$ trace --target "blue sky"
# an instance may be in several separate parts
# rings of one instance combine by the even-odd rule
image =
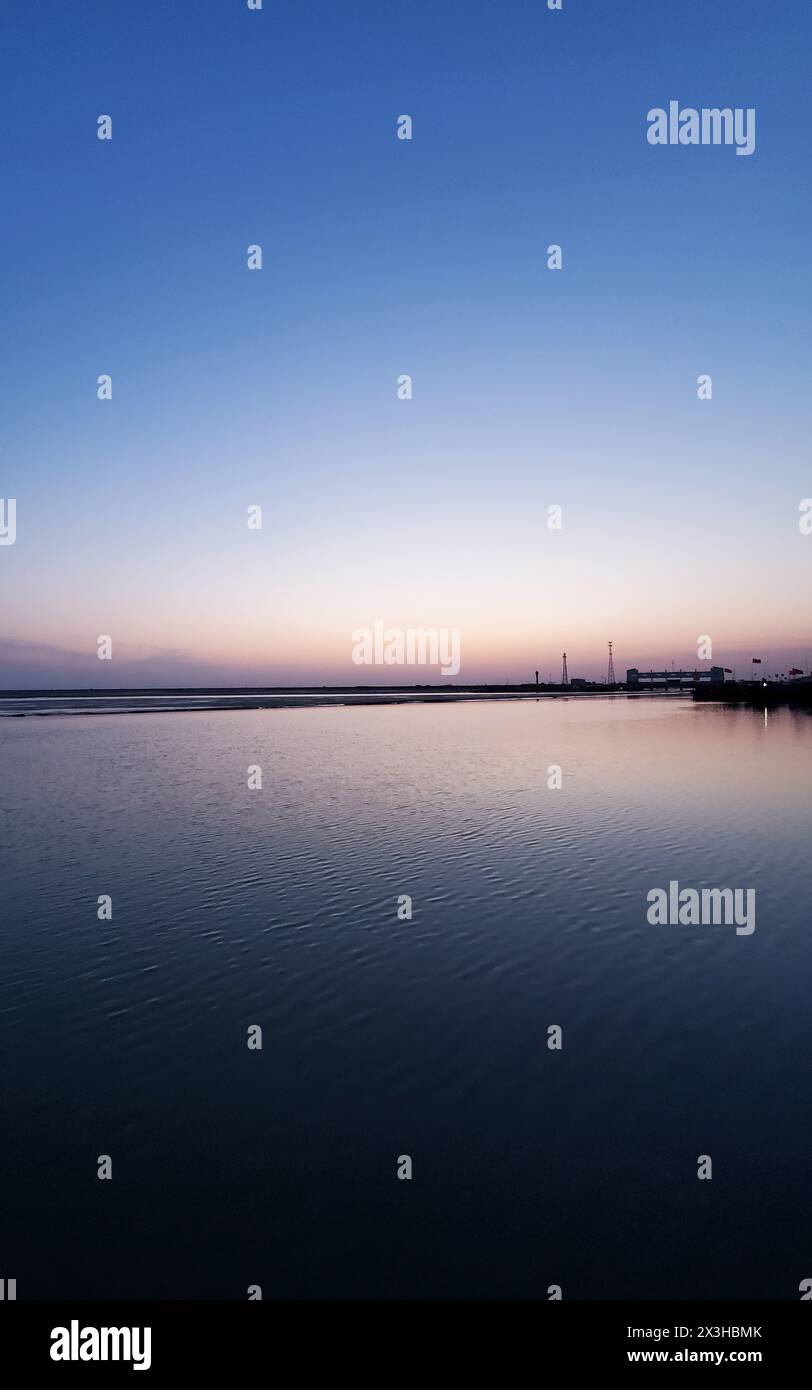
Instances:
[[[4,185],[0,246],[4,327],[0,368],[0,493],[17,499],[17,542],[0,549],[0,686],[355,679],[350,634],[361,623],[459,627],[465,678],[523,678],[536,666],[556,668],[566,646],[572,674],[599,674],[612,636],[620,666],[695,659],[696,635],[709,633],[726,665],[763,650],[780,670],[812,651],[807,609],[812,538],[798,532],[798,502],[812,493],[809,453],[809,7],[789,4],[566,0],[559,14],[539,0],[419,0],[407,5],[269,0],[255,13],[238,0],[46,3],[4,8],[0,31]],[[652,148],[646,141],[646,111],[669,103],[757,108],[757,150],[743,159],[731,148]],[[404,371],[414,378],[414,399],[397,401],[394,382]],[[115,661],[96,662],[96,637],[113,635]],[[563,245],[564,270],[546,270],[546,246]],[[263,245],[263,271],[246,270],[246,246]],[[712,374],[714,400],[697,401],[696,377]],[[395,139],[396,117],[413,116],[413,141]],[[561,534],[545,527],[551,502],[565,509]],[[98,114],[113,116],[113,141],[96,140]],[[263,531],[246,530],[246,508],[263,505]],[[113,400],[96,399],[98,374],[113,375]]]

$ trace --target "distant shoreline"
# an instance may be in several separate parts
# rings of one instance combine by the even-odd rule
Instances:
[[[92,689],[0,691],[0,718],[25,718],[61,715],[181,712],[387,705],[415,703],[458,703],[463,701],[603,697],[641,698],[651,692],[631,692],[622,687],[593,686],[573,689],[561,686],[469,686],[308,687],[174,687],[126,688],[105,691]],[[686,691],[670,691],[671,696],[685,696]]]
[[[130,687],[115,689],[29,689],[0,691],[0,719],[108,714],[182,712],[401,705],[419,703],[449,704],[478,701],[600,698],[645,699],[681,698],[703,703],[741,704],[759,708],[783,705],[808,709],[812,703],[812,683],[725,682],[724,686],[689,686],[648,689],[623,684],[533,685],[456,685],[277,687]]]
[[[534,683],[518,684],[496,684],[470,683],[462,684],[355,685],[225,686],[158,686],[98,688],[92,687],[55,687],[0,689],[0,700],[28,698],[142,696],[301,696],[373,694],[383,695],[488,693],[514,695],[520,693],[554,693],[573,694],[596,693],[627,693],[627,687],[622,682],[611,686],[598,682],[574,686],[540,682],[538,688]]]

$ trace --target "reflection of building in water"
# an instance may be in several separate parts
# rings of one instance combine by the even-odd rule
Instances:
[[[725,682],[724,668],[712,665],[709,669],[688,671],[684,670],[643,671],[633,668],[627,670],[626,682],[628,687],[645,689],[678,688],[707,683],[716,684]]]

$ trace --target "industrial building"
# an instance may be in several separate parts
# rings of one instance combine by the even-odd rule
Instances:
[[[683,670],[641,671],[636,668],[628,668],[626,678],[626,684],[629,689],[674,689],[687,688],[700,684],[717,684],[724,683],[725,677],[724,668],[712,665],[708,670]]]

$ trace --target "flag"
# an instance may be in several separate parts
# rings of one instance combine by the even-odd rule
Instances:
[[[724,668],[724,672],[730,674],[732,674],[732,668]]]
[[[762,660],[763,659],[753,657],[752,660],[753,664],[761,664]]]
[[[802,675],[804,672],[799,668],[791,668],[789,672],[789,676]]]

